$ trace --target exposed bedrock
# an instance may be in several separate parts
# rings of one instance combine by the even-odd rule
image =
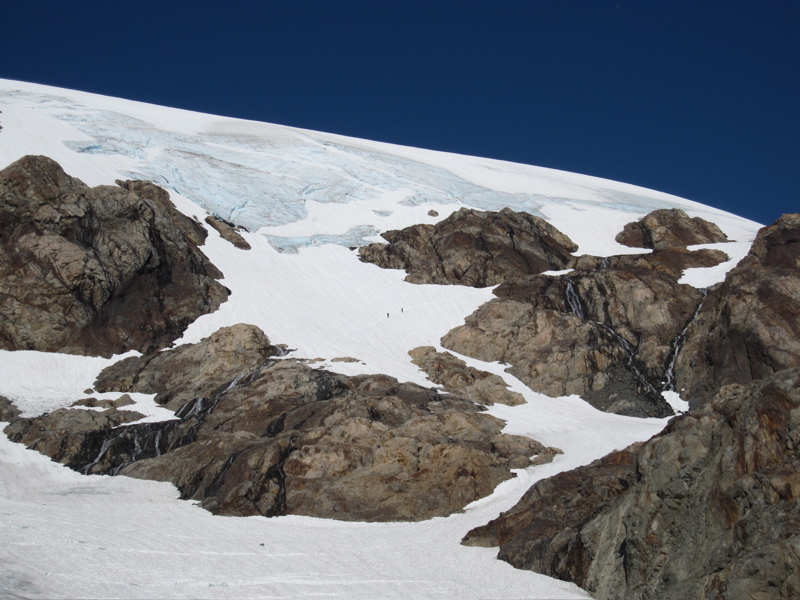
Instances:
[[[384,268],[403,269],[408,273],[406,280],[413,283],[455,284],[482,287],[496,285],[510,277],[566,268],[573,260],[572,254],[578,247],[565,235],[541,218],[505,208],[499,212],[484,212],[463,208],[435,225],[422,224],[382,234],[389,244],[373,244],[358,249],[361,261],[373,263]]]
[[[214,228],[220,235],[224,239],[236,247],[243,250],[250,250],[251,246],[241,235],[238,231],[239,228],[232,223],[218,217],[209,215],[204,221]]]
[[[723,385],[734,383],[746,384],[790,367],[800,366],[800,214],[786,214],[770,226],[760,230],[750,252],[727,276],[724,282],[711,288],[700,312],[687,331],[687,339],[675,363],[676,387],[693,408],[700,405]]]
[[[638,221],[626,224],[622,231],[615,238],[618,243],[631,247],[657,249],[655,250],[701,244],[727,242],[727,236],[721,231],[717,225],[698,217],[690,218],[682,209],[659,209],[650,213]]]
[[[672,420],[665,431],[647,442],[610,455],[588,466],[536,483],[513,509],[486,525],[470,532],[464,542],[470,545],[500,545],[499,557],[515,566],[574,582],[603,599],[758,598],[768,600],[800,597],[800,459],[800,368],[788,369],[745,387],[736,383],[724,387],[704,407]]]
[[[589,255],[582,255],[575,260],[573,267],[577,270],[591,270],[608,268],[619,269],[652,269],[679,280],[687,268],[702,268],[715,266],[730,259],[725,252],[715,249],[702,249],[691,251],[684,248],[667,248],[643,254],[621,255],[615,255],[607,257],[597,257]]]
[[[489,495],[497,484],[513,475],[510,470],[551,459],[557,451],[526,438],[501,433],[503,422],[485,413],[476,402],[379,375],[349,377],[311,368],[296,361],[273,359],[276,349],[257,328],[242,325],[219,331],[203,342],[135,359],[102,373],[96,388],[157,392],[157,400],[171,407],[184,400],[172,421],[113,427],[133,417],[121,411],[91,412],[74,408],[32,419],[16,419],[6,430],[10,438],[43,451],[81,472],[118,474],[174,482],[183,498],[199,500],[211,512],[230,515],[266,515],[299,514],[348,520],[386,521],[424,519],[453,513],[478,498]]]
[[[578,394],[601,410],[637,416],[666,416],[672,412],[660,395],[678,336],[693,316],[704,294],[656,270],[632,268],[606,268],[595,271],[576,271],[569,275],[556,277],[540,275],[508,281],[494,290],[498,298],[484,305],[466,319],[465,325],[455,328],[442,338],[442,345],[459,353],[486,361],[499,361],[511,365],[507,370],[534,390],[552,396]]]
[[[200,315],[214,311],[227,297],[227,290],[215,280],[223,276],[198,249],[207,235],[202,226],[178,212],[170,202],[167,192],[148,182],[118,182],[118,186],[90,187],[65,173],[55,161],[41,156],[26,156],[0,172],[0,312],[5,318],[0,321],[0,348],[12,350],[34,350],[108,356],[132,349],[147,352],[171,343]]]
[[[524,404],[526,399],[519,393],[511,391],[503,379],[497,375],[467,366],[464,361],[447,352],[438,352],[432,346],[417,347],[409,352],[413,363],[420,367],[428,376],[431,381],[444,387],[449,393],[453,393],[481,404],[489,405],[497,403],[513,406]]]

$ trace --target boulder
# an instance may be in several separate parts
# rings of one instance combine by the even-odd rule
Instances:
[[[0,310],[7,318],[0,321],[0,348],[11,350],[33,350],[107,356],[132,350],[148,352],[173,342],[199,315],[214,311],[227,297],[228,291],[215,280],[223,276],[198,249],[206,234],[202,227],[173,208],[167,192],[148,182],[124,182],[119,186],[90,187],[65,173],[57,163],[46,157],[26,156],[0,172]]]
[[[241,235],[237,230],[235,225],[216,216],[209,215],[204,221],[214,228],[220,235],[224,239],[236,247],[243,250],[250,250],[251,246]]]
[[[102,371],[95,383],[95,389],[99,392],[136,392],[156,395],[157,402],[174,411],[198,397],[210,396],[215,389],[243,374],[247,374],[268,363],[271,357],[285,354],[285,348],[272,345],[268,337],[255,325],[237,324],[219,330],[195,344],[186,344],[176,348],[138,357],[130,357],[117,362]]]

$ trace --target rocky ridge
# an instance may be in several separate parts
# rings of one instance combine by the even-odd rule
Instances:
[[[134,181],[118,182],[118,186],[90,187],[65,173],[58,164],[46,157],[26,156],[0,172],[0,313],[6,317],[0,322],[0,348],[11,350],[33,350],[107,356],[132,350],[148,352],[173,342],[197,316],[216,310],[229,293],[215,280],[223,276],[198,249],[207,235],[201,225],[179,213],[171,203],[167,192],[148,182]]]

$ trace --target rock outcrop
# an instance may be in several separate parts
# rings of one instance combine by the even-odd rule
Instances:
[[[800,214],[783,215],[772,225],[760,230],[750,252],[727,276],[724,282],[710,289],[701,310],[687,331],[687,338],[675,363],[676,387],[691,406],[696,407],[712,396],[721,386],[733,383],[746,384],[790,367],[800,366]]]
[[[730,259],[728,255],[720,250],[714,249],[703,249],[691,251],[684,248],[668,248],[644,254],[616,255],[601,258],[589,255],[582,255],[575,260],[573,268],[577,270],[592,270],[609,268],[616,269],[648,269],[655,270],[678,281],[682,276],[684,271],[689,268],[702,268],[716,266]]]
[[[167,192],[148,182],[119,182],[119,186],[90,187],[65,173],[57,163],[46,157],[27,156],[0,172],[0,311],[6,318],[0,321],[0,348],[11,350],[35,350],[107,356],[133,349],[148,352],[171,343],[198,316],[215,310],[227,297],[227,290],[215,280],[223,276],[198,249],[207,234],[199,224],[179,213],[171,204]]]
[[[250,250],[251,246],[242,236],[237,230],[235,225],[216,216],[209,215],[204,221],[214,228],[220,235],[224,239],[232,244],[236,247],[243,250]]]
[[[660,209],[650,213],[638,221],[627,224],[622,231],[615,238],[618,243],[631,247],[656,249],[656,250],[700,244],[727,242],[727,236],[721,231],[717,225],[698,217],[691,218],[681,209]]]
[[[286,355],[285,346],[273,346],[268,338],[256,325],[238,324],[233,326],[220,329],[196,344],[190,344],[140,357],[132,357],[119,361],[102,371],[95,383],[95,391],[100,392],[136,392],[156,395],[156,401],[174,412],[196,398],[211,396],[215,389],[241,375],[250,373],[270,361],[270,357]]]
[[[513,406],[524,404],[525,400],[521,394],[509,390],[508,386],[502,378],[494,374],[467,366],[464,361],[447,352],[438,352],[432,346],[417,347],[409,352],[413,363],[420,367],[428,376],[431,381],[442,386],[449,392],[485,405],[490,405],[497,403]]]
[[[568,276],[534,276],[508,281],[494,290],[498,298],[484,305],[466,319],[465,324],[452,330],[442,338],[442,345],[459,353],[486,361],[499,361],[511,365],[507,370],[535,390],[553,396],[578,394],[601,410],[636,416],[665,416],[673,413],[660,394],[677,338],[694,314],[703,297],[701,292],[656,270],[632,268],[617,269],[610,267],[595,271],[575,271]]]
[[[492,491],[497,484],[513,475],[510,470],[550,459],[557,451],[522,437],[502,433],[503,422],[487,414],[475,402],[380,375],[349,377],[314,369],[291,359],[275,360],[278,348],[253,326],[240,325],[220,331],[200,343],[128,360],[103,372],[94,388],[155,393],[157,402],[178,408],[175,421],[118,426],[123,418],[134,418],[114,408],[102,412],[73,408],[31,419],[16,419],[6,430],[10,438],[29,445],[82,472],[118,474],[174,482],[183,498],[198,500],[212,512],[230,515],[266,515],[299,514],[348,520],[417,520],[450,514]]]
[[[761,229],[749,254],[729,273],[724,282],[713,287],[683,334],[685,341],[674,361],[674,373],[684,397],[690,400],[692,411],[671,421],[663,433],[646,442],[612,454],[588,466],[537,483],[512,510],[466,536],[464,544],[502,547],[499,557],[520,568],[530,569],[574,582],[603,599],[684,598],[791,598],[800,596],[800,460],[800,351],[797,318],[800,312],[800,215],[784,215],[774,225]]]
[[[506,208],[498,212],[484,212],[463,208],[435,225],[422,224],[381,234],[390,244],[372,244],[359,249],[359,256],[362,261],[376,264],[384,268],[403,269],[408,273],[406,280],[413,283],[454,284],[481,287],[496,285],[511,277],[567,268],[573,259],[572,254],[578,247],[565,235],[544,220],[526,213],[516,212]]]
[[[516,566],[574,582],[603,599],[761,598],[775,600],[800,596],[800,468],[800,370],[795,367],[746,386],[726,385],[703,409],[675,418],[664,432],[644,444],[609,456],[591,465],[535,484],[515,507],[486,526],[467,534],[466,543],[474,545],[500,545],[500,558]]]
[[[661,396],[661,390],[674,386],[674,359],[685,330],[701,303],[703,292],[677,283],[685,269],[714,266],[729,259],[724,252],[713,249],[689,251],[683,245],[727,239],[715,225],[676,210],[659,210],[626,227],[620,238],[631,241],[631,231],[640,231],[653,253],[604,257],[570,255],[576,248],[568,238],[536,217],[506,209],[496,214],[463,209],[436,225],[418,225],[384,234],[389,244],[373,244],[360,250],[361,259],[388,268],[404,268],[409,274],[407,280],[416,283],[445,283],[479,286],[501,284],[494,293],[500,298],[483,306],[441,340],[446,348],[485,361],[498,361],[510,364],[508,371],[539,392],[554,396],[578,394],[601,410],[636,416],[665,416],[673,413]],[[572,274],[556,277],[541,275],[544,270],[574,268]]]

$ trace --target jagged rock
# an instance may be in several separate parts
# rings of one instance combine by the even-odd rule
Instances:
[[[576,271],[568,276],[532,276],[509,281],[499,286],[494,293],[499,297],[482,306],[466,319],[465,325],[455,328],[442,338],[442,346],[462,354],[486,361],[498,361],[510,364],[508,370],[534,390],[552,396],[578,394],[601,410],[636,416],[666,416],[673,413],[659,393],[673,353],[673,343],[694,314],[702,298],[701,292],[655,270],[630,268],[616,269],[610,267],[597,271]]]
[[[536,483],[516,506],[485,527],[469,532],[465,542],[474,545],[501,545],[499,557],[513,565],[577,583],[601,599],[757,598],[767,600],[800,596],[800,455],[800,369],[794,367],[747,386],[727,385],[703,409],[675,418],[664,432],[642,445],[609,456],[586,467]]]
[[[800,366],[800,214],[783,215],[773,225],[760,230],[748,256],[729,272],[724,282],[711,288],[696,318],[688,329],[686,341],[677,357],[675,365],[676,387],[693,408],[698,406],[722,386],[732,383],[746,384],[789,367]]]
[[[273,360],[273,348],[264,334],[252,326],[240,325],[218,332],[200,343],[157,353],[110,367],[102,374],[95,388],[158,393],[157,400],[171,407],[183,400],[174,420],[117,427],[111,420],[119,411],[62,410],[36,419],[17,420],[5,430],[13,439],[26,442],[75,469],[87,473],[121,474],[176,483],[182,497],[198,500],[212,512],[231,515],[265,515],[300,514],[348,520],[415,520],[447,515],[490,493],[498,483],[512,476],[511,470],[550,460],[557,451],[526,438],[502,433],[503,422],[485,413],[475,402],[380,375],[347,376],[313,369],[295,360]]]
[[[107,356],[133,349],[145,352],[170,344],[197,316],[215,310],[227,297],[227,290],[214,279],[223,276],[197,248],[206,235],[202,227],[173,208],[165,191],[147,182],[124,182],[121,187],[103,186],[91,188],[66,174],[57,163],[46,157],[26,156],[0,172],[0,313],[7,317],[0,322],[0,349],[26,349]]]
[[[240,375],[249,373],[269,361],[269,357],[284,355],[282,348],[272,345],[266,335],[255,325],[238,324],[217,331],[197,344],[189,344],[141,357],[131,357],[116,363],[102,371],[94,385],[97,392],[137,392],[156,395],[156,401],[172,410],[176,410],[195,398],[209,396],[216,388]]]
[[[688,246],[698,244],[728,242],[727,236],[721,231],[717,225],[698,217],[690,218],[682,209],[659,209],[650,213],[638,221],[626,224],[622,231],[615,238],[618,243],[631,247],[639,248],[662,249]]]
[[[250,250],[251,248],[250,244],[236,231],[236,227],[231,223],[217,217],[210,215],[206,217],[205,221],[215,229],[220,234],[222,238],[229,242],[239,249]]]
[[[480,404],[490,405],[496,402],[512,406],[524,404],[525,400],[521,394],[509,390],[507,385],[502,378],[494,374],[467,366],[465,362],[449,353],[445,352],[437,352],[432,346],[414,348],[408,353],[412,358],[412,362],[421,368],[432,382],[443,386],[450,393],[456,394]]]
[[[569,238],[544,220],[534,216],[505,208],[499,212],[484,212],[463,208],[435,225],[422,224],[381,234],[390,244],[371,244],[359,249],[359,256],[362,261],[376,264],[384,268],[405,269],[408,274],[406,280],[413,283],[453,284],[483,287],[495,285],[513,276],[537,273],[567,267],[574,260],[571,254],[578,248]]]

